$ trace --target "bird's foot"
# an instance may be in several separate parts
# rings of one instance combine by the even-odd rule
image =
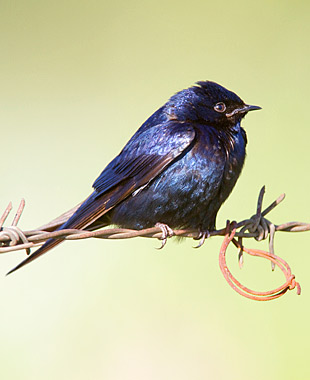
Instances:
[[[173,236],[174,234],[173,230],[166,224],[158,222],[158,223],[155,224],[155,227],[159,227],[162,231],[162,236],[160,239],[162,243],[160,247],[156,249],[161,249],[165,246],[167,242],[167,238],[169,237],[169,238]]]
[[[198,245],[193,247],[194,248],[199,248],[206,242],[204,241],[210,237],[210,233],[207,229],[206,231],[199,231],[199,233],[197,237],[193,239],[196,240],[200,240]]]

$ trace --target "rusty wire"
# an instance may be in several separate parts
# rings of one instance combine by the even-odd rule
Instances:
[[[286,262],[274,254],[274,237],[276,231],[293,232],[310,231],[310,223],[294,222],[286,222],[277,226],[264,217],[284,200],[285,194],[281,195],[262,212],[262,207],[265,190],[265,185],[260,191],[257,203],[256,213],[250,218],[229,225],[229,233],[228,227],[203,233],[187,229],[174,230],[169,235],[196,239],[200,239],[199,247],[203,245],[206,239],[212,236],[225,236],[220,252],[220,266],[226,280],[234,290],[248,298],[259,300],[267,300],[277,298],[288,290],[297,286],[299,295],[300,287],[293,277],[290,268]],[[120,228],[106,228],[93,231],[71,229],[55,230],[73,214],[77,207],[71,210],[39,229],[23,231],[17,226],[25,206],[26,201],[22,200],[10,227],[2,227],[12,209],[11,201],[0,218],[0,254],[13,251],[26,249],[26,254],[30,254],[30,248],[41,245],[50,238],[60,238],[64,240],[75,240],[91,238],[104,239],[125,239],[139,237],[157,238],[162,241],[161,249],[168,239],[160,225],[142,230],[136,230]],[[282,287],[270,292],[254,292],[240,284],[232,275],[228,269],[225,260],[226,249],[231,241],[238,249],[239,266],[242,267],[244,252],[254,256],[264,257],[271,261],[272,269],[278,266],[284,273],[287,281]],[[269,238],[269,252],[244,248],[243,243],[243,238],[254,238],[259,241]]]
[[[295,279],[295,275],[293,275],[289,266],[283,259],[269,252],[255,249],[248,249],[244,247],[234,238],[236,231],[236,222],[231,223],[227,220],[226,234],[221,247],[219,257],[219,265],[224,277],[228,283],[236,292],[245,297],[253,300],[262,301],[272,300],[278,298],[286,293],[289,290],[293,290],[296,286],[298,295],[301,295],[301,288],[299,283]],[[228,246],[232,241],[239,251],[245,252],[253,256],[265,258],[273,263],[273,270],[276,265],[283,273],[286,280],[284,284],[277,288],[266,292],[260,292],[249,289],[240,283],[232,274],[228,268],[226,262],[226,253]]]

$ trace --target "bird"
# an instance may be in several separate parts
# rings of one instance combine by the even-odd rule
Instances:
[[[105,168],[93,184],[93,191],[73,214],[58,230],[69,229],[93,230],[103,226],[112,225],[139,230],[157,225],[168,235],[175,228],[189,228],[204,234],[215,228],[216,218],[218,211],[233,189],[244,165],[246,153],[247,138],[245,130],[241,126],[241,121],[249,111],[262,109],[258,106],[246,104],[238,95],[213,81],[199,81],[192,86],[176,93],[161,107],[148,118],[130,139],[121,151]],[[41,256],[63,241],[60,237],[48,240],[38,249],[8,273],[12,273]]]

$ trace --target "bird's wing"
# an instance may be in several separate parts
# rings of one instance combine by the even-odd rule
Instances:
[[[121,152],[102,172],[93,185],[95,191],[87,198],[73,215],[59,229],[75,228],[76,229],[85,229],[131,194],[136,190],[145,185],[161,173],[164,169],[187,149],[189,149],[195,138],[195,131],[193,127],[185,123],[171,122],[164,123],[154,126],[140,133],[138,132],[134,135]],[[45,244],[9,272],[8,274],[16,270],[29,263],[60,243],[63,239],[49,239]]]
[[[191,125],[183,123],[172,122],[156,125],[146,130],[142,133],[137,132],[126,145],[119,155],[107,166],[93,184],[93,186],[99,196],[122,181],[126,178],[135,178],[135,180],[140,186],[146,183],[144,179],[145,176],[151,179],[157,176],[164,167],[182,153],[192,142],[195,136],[195,131]]]
[[[189,125],[171,122],[154,126],[141,134],[135,135],[128,143],[119,155],[107,166],[93,184],[95,190],[85,201],[75,213],[60,229],[73,228],[84,229],[90,225],[103,215],[110,210],[135,191],[149,182],[161,173],[168,164],[169,164],[188,148],[195,138],[195,130]]]

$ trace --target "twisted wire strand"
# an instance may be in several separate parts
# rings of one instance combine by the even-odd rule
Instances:
[[[226,227],[217,230],[204,232],[186,229],[170,230],[168,236],[160,223],[154,227],[141,230],[118,228],[106,228],[93,231],[71,229],[55,230],[61,225],[73,214],[79,205],[47,224],[38,229],[26,231],[22,231],[17,225],[25,208],[25,202],[23,198],[10,227],[2,227],[12,210],[11,201],[0,218],[0,254],[25,249],[27,254],[30,254],[30,248],[42,245],[47,240],[51,238],[61,238],[65,240],[75,240],[91,238],[104,239],[126,239],[138,237],[154,238],[162,240],[162,248],[165,244],[168,237],[174,236],[201,239],[197,247],[201,247],[210,236],[225,236],[220,251],[220,267],[225,279],[234,290],[245,297],[257,300],[269,300],[277,298],[284,294],[290,289],[297,287],[297,294],[300,294],[300,285],[296,281],[288,264],[282,259],[274,254],[274,240],[276,231],[293,232],[310,231],[310,223],[306,223],[294,221],[276,225],[264,217],[284,200],[285,194],[281,195],[265,209],[262,212],[262,205],[265,192],[265,186],[263,186],[259,193],[255,215],[239,222],[227,223]],[[280,287],[268,292],[256,292],[241,285],[228,269],[225,258],[228,245],[232,242],[237,248],[239,266],[243,267],[243,253],[268,259],[271,263],[272,271],[277,266],[281,269],[287,281]],[[246,238],[253,238],[259,241],[269,238],[269,252],[245,248],[242,241]]]

